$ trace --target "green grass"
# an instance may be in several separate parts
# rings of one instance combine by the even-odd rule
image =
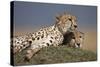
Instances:
[[[78,48],[69,48],[65,46],[54,47],[52,46],[50,47],[44,48],[39,51],[38,53],[33,56],[31,60],[27,62],[27,61],[24,60],[24,55],[25,57],[26,50],[21,51],[23,52],[17,53],[14,57],[14,65],[24,65],[35,64],[33,65],[40,64],[49,64],[60,63],[75,62],[80,62],[89,61],[93,61],[97,60],[97,56],[96,53],[94,53],[90,51],[83,50]]]

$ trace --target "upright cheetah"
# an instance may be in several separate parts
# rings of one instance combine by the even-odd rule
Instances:
[[[66,13],[62,14],[56,17],[56,23],[53,25],[49,27],[43,28],[36,32],[27,34],[27,35],[22,36],[14,37],[13,42],[12,46],[13,44],[13,53],[19,52],[26,48],[26,47],[30,47],[29,48],[27,51],[27,52],[25,56],[25,59],[30,60],[33,55],[42,48],[45,47],[47,47],[51,45],[53,46],[57,46],[63,43],[64,35],[68,32],[70,32],[76,29],[77,29],[76,17],[70,14],[69,14]]]

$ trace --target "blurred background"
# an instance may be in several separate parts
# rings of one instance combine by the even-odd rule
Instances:
[[[14,1],[14,35],[22,35],[28,33],[33,32],[41,28],[41,27],[53,25],[55,22],[55,16],[63,13],[64,12],[68,12],[77,17],[77,22],[79,30],[80,31],[84,33],[85,33],[85,37],[83,38],[85,38],[84,42],[83,49],[89,50],[94,52],[98,52],[96,51],[97,49],[97,7],[95,6],[88,6],[76,5],[60,4],[45,4],[41,3],[25,2],[20,2],[16,1],[15,3]]]

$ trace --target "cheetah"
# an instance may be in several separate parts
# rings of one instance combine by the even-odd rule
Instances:
[[[25,48],[29,46],[29,43],[27,39],[28,36],[26,35],[21,35],[19,36],[13,37],[12,40],[12,44],[11,44],[13,51],[14,54],[18,52],[20,52]]]
[[[77,22],[76,17],[68,13],[62,13],[64,14],[60,14],[59,16],[56,16],[56,20],[54,25],[48,27],[42,28],[39,30],[35,32],[27,34],[27,35],[15,37],[14,36],[12,44],[13,46],[13,53],[16,54],[16,53],[21,51],[26,48],[29,47],[27,51],[26,52],[25,58],[26,60],[30,60],[32,56],[42,48],[44,47],[53,46],[58,46],[63,43],[64,35],[68,32],[70,32],[76,29],[77,29]]]
[[[77,30],[75,30],[72,32],[67,33],[64,37],[63,44],[64,44],[70,47],[77,48],[81,48],[83,44],[84,40],[84,33]]]

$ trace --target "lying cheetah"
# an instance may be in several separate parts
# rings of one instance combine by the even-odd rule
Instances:
[[[70,32],[65,35],[64,38],[63,44],[67,45],[66,44],[68,45],[66,46],[72,47],[76,48],[74,47],[79,48],[81,48],[83,44],[84,38],[84,33],[81,32],[77,30],[72,31],[74,32]]]
[[[32,56],[42,48],[44,47],[53,46],[57,46],[63,43],[64,35],[68,32],[70,32],[76,29],[77,29],[76,17],[70,14],[65,13],[63,14],[62,14],[56,17],[56,23],[53,25],[49,27],[43,28],[36,32],[27,34],[27,35],[15,37],[13,39],[13,45],[12,43],[13,47],[13,52],[14,54],[21,51],[27,47],[29,47],[29,49],[28,49],[26,54],[25,57],[26,60],[30,60]]]

